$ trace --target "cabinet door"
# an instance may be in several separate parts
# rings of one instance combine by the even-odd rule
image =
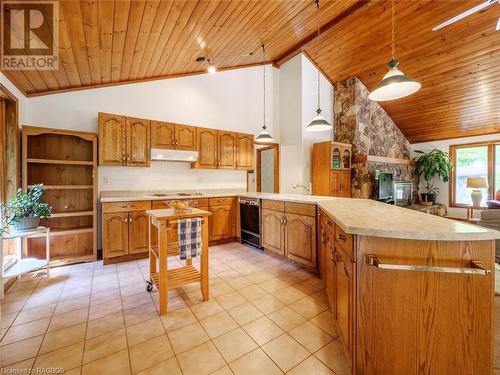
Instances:
[[[333,239],[331,234],[327,231],[323,229],[321,236],[321,242],[319,247],[320,255],[320,264],[324,262],[324,266],[321,267],[322,277],[325,283],[326,291],[330,306],[335,317],[335,275],[335,264],[332,258],[333,250]]]
[[[171,123],[156,121],[151,121],[151,148],[174,149],[175,147],[174,143],[175,135],[175,125]]]
[[[311,267],[316,267],[316,218],[308,216],[286,213],[285,216],[285,252],[287,257],[301,264]]]
[[[132,254],[148,252],[149,242],[149,222],[148,217],[144,211],[139,211],[135,212],[129,212],[129,253]]]
[[[350,198],[351,196],[351,172],[352,171],[348,170],[346,171],[342,171],[340,177],[341,180],[340,185],[340,196]]]
[[[176,124],[175,127],[175,147],[177,150],[196,151],[196,127],[184,125]]]
[[[218,168],[229,169],[236,169],[236,142],[235,133],[231,132],[223,131],[218,131]]]
[[[209,211],[213,213],[209,218],[209,226],[210,240],[218,240],[235,237],[235,217],[234,212],[233,205],[219,205],[217,206],[211,206]]]
[[[236,168],[243,170],[253,170],[254,150],[254,138],[252,134],[248,134],[236,133]]]
[[[103,113],[99,113],[99,165],[126,165],[126,131],[125,118],[122,116]]]
[[[217,149],[218,144],[217,139],[217,130],[204,128],[196,128],[197,140],[197,148],[199,153],[197,162],[192,163],[192,168],[205,168],[210,169],[217,168],[217,158],[218,154]]]
[[[124,212],[125,213],[108,213],[103,215],[103,256],[105,259],[128,254],[128,241],[129,237],[128,232],[129,227],[128,220],[128,213]]]
[[[262,209],[262,246],[267,250],[271,251],[280,255],[284,255],[284,231],[283,218],[284,214],[283,212],[265,209]]]
[[[353,271],[354,265],[350,259],[339,246],[335,246],[335,251],[333,256],[335,268],[335,274],[336,296],[335,300],[337,324],[338,329],[350,360],[352,357],[352,340],[354,311],[353,310],[354,306],[353,302],[354,290]]]
[[[336,197],[340,197],[341,195],[341,179],[342,181],[341,175],[342,171],[333,171],[333,169],[330,173],[330,196]]]
[[[150,121],[148,120],[126,117],[127,129],[127,166],[135,166],[150,167]]]

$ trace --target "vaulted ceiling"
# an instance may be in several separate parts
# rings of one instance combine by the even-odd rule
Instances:
[[[60,7],[60,69],[55,71],[1,71],[26,95],[37,95],[84,88],[206,72],[207,62],[195,62],[198,56],[211,56],[219,69],[247,66],[261,63],[265,60],[260,46],[263,41],[266,46],[266,61],[280,65],[296,53],[303,50],[333,83],[356,74],[370,90],[379,82],[387,70],[386,65],[390,57],[390,1],[321,0],[321,36],[315,39],[317,15],[314,0],[212,0],[164,1],[150,0],[83,1],[63,0]],[[383,103],[384,107],[411,142],[416,142],[491,133],[500,133],[500,31],[494,31],[500,12],[500,5],[494,4],[482,11],[437,32],[431,32],[432,27],[461,12],[478,4],[483,0],[457,1],[418,1],[396,1],[396,56],[401,62],[400,69],[423,84],[422,89],[415,95],[395,101]]]

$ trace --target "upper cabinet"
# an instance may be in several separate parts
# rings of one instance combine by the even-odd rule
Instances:
[[[218,168],[225,169],[235,169],[236,165],[236,141],[234,132],[224,131],[218,130]]]
[[[150,164],[150,121],[147,120],[103,113],[99,113],[99,165],[106,165],[136,166],[148,167]]]
[[[235,133],[236,135],[236,169],[247,170],[253,170],[254,150],[254,138],[252,134]]]
[[[151,121],[151,147],[154,148],[173,149],[191,151],[196,151],[196,127],[192,126],[156,121]]]
[[[218,164],[218,131],[213,129],[203,128],[196,128],[197,140],[197,149],[199,153],[198,158],[196,162],[192,163],[192,168],[202,168],[213,169],[217,168]]]

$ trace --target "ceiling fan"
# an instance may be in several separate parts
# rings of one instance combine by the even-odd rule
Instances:
[[[486,1],[460,14],[432,28],[432,31],[436,31],[441,29],[460,20],[485,8],[497,2],[500,6],[500,0],[486,0]],[[496,30],[500,30],[500,18],[499,18],[496,25]]]

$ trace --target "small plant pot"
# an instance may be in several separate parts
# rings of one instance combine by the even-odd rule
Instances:
[[[25,217],[16,222],[12,224],[13,229],[16,231],[24,231],[34,229],[38,227],[40,223],[40,217]]]
[[[422,193],[420,194],[421,198],[421,202],[432,202],[432,204],[436,204],[437,199],[438,195],[435,193]]]

